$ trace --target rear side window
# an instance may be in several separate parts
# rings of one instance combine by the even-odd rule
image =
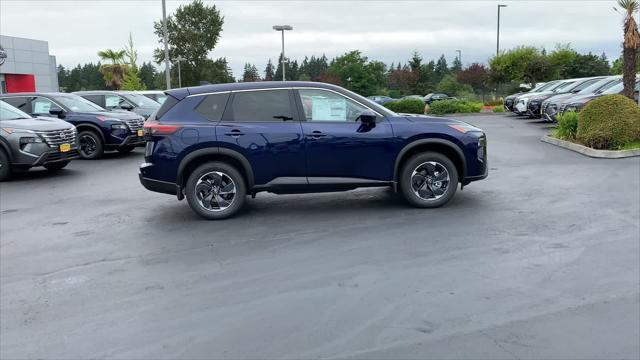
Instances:
[[[155,115],[155,119],[159,120],[163,116],[176,104],[180,101],[171,96],[167,96],[166,100],[165,101],[157,111]]]
[[[27,105],[28,99],[29,98],[23,97],[11,97],[7,98],[4,98],[1,100],[23,111],[28,113],[30,112]]]
[[[229,93],[222,93],[220,94],[215,94],[207,95],[203,101],[197,106],[196,111],[201,115],[207,119],[211,121],[220,121],[224,112],[229,97]],[[169,100],[174,98],[170,97],[163,103],[163,107]]]
[[[232,102],[230,106],[229,115],[225,115],[225,120],[236,121],[254,122],[265,121],[282,121],[293,120],[293,114],[291,100],[288,90],[265,90],[261,91],[251,91],[235,93]]]

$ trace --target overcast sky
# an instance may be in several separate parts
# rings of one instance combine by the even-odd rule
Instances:
[[[450,62],[456,55],[456,49],[462,50],[462,63],[485,62],[495,52],[497,7],[496,1],[291,1],[204,1],[216,5],[224,16],[225,21],[219,44],[210,54],[211,58],[225,57],[229,60],[234,76],[239,77],[246,62],[254,63],[262,71],[268,59],[276,60],[280,51],[280,34],[270,29],[273,24],[291,24],[295,30],[286,33],[286,53],[293,59],[302,59],[306,55],[326,55],[331,57],[359,48],[369,58],[389,63],[407,60],[415,50],[428,60],[444,54]],[[122,48],[131,32],[141,61],[151,60],[153,49],[160,45],[153,31],[153,21],[161,19],[161,0],[95,0],[73,1],[43,0],[0,0],[0,34],[44,40],[49,42],[51,54],[55,55],[59,64],[66,66],[98,61],[97,51],[107,48]],[[613,11],[614,0],[592,1],[554,1],[502,0],[509,6],[501,11],[501,50],[523,44],[553,49],[557,43],[570,43],[580,52],[606,53],[610,59],[618,58],[620,51],[622,17]],[[167,13],[172,14],[177,7],[190,1],[167,0]]]

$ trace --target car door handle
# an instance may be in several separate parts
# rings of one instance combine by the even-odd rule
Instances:
[[[328,135],[318,131],[314,131],[310,134],[306,136],[313,139],[317,139],[322,137],[326,137]]]
[[[233,138],[238,138],[240,136],[246,135],[240,131],[241,130],[235,129],[234,129],[229,132],[225,133],[225,135],[235,137]]]

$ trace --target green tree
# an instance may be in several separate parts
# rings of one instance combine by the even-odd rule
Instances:
[[[264,80],[267,81],[273,81],[274,79],[274,67],[272,63],[271,59],[269,59],[265,69],[265,73]]]
[[[569,74],[568,78],[576,78],[609,75],[611,71],[609,63],[606,57],[598,56],[591,53],[586,54],[579,54],[573,62],[567,66],[567,73]]]
[[[158,89],[155,85],[155,79],[157,71],[154,65],[150,62],[144,62],[140,68],[139,73],[139,77],[142,82],[147,89]],[[164,85],[159,88],[164,89]]]
[[[572,48],[570,44],[558,44],[554,50],[548,56],[548,60],[552,68],[552,78],[571,78],[570,69],[571,65],[575,62],[579,54]],[[546,56],[543,53],[542,56]]]
[[[125,70],[122,87],[122,89],[131,91],[138,90],[146,90],[146,86],[141,80],[139,76],[139,69],[137,65],[138,54],[134,46],[132,36],[130,32],[129,40],[124,49],[125,55],[127,62],[127,67]]]
[[[462,71],[462,67],[463,67],[460,59],[458,58],[460,57],[455,57],[451,67],[450,70],[451,73],[456,74]]]
[[[528,47],[522,46],[506,51],[504,51],[490,59],[489,62],[491,73],[491,81],[495,84],[500,84],[510,82],[524,82],[527,76],[527,73],[531,73],[531,63],[542,55],[541,51],[534,47]]]
[[[244,67],[244,72],[242,77],[242,81],[245,82],[253,82],[260,81],[260,78],[258,70],[255,66],[249,63],[246,63]]]
[[[201,81],[212,81],[208,79],[228,79],[232,77],[225,59],[212,60],[207,57],[209,52],[217,45],[224,22],[224,18],[217,9],[215,5],[209,6],[204,4],[202,0],[194,0],[192,3],[180,6],[175,13],[167,18],[167,36],[169,48],[169,59],[175,59],[179,57],[186,59],[181,64],[182,84],[188,86],[197,85]],[[156,21],[154,25],[155,33],[158,37],[161,44],[164,33],[162,21]],[[154,52],[154,59],[159,64],[164,61],[165,56],[163,48],[156,48]],[[172,71],[172,77],[177,77],[177,72]]]
[[[449,70],[446,58],[445,59],[444,53],[438,60],[435,66],[434,75],[435,77],[434,82],[438,83],[439,82],[449,73]]]
[[[638,26],[634,17],[639,8],[639,3],[635,0],[618,0],[618,5],[624,12],[624,20],[623,31],[624,35],[623,48],[623,73],[624,95],[634,100],[634,93],[636,78],[636,65],[638,48],[640,44],[640,34],[638,31]]]
[[[456,79],[455,75],[451,74],[447,74],[439,83],[437,87],[437,91],[446,93],[451,96],[471,96],[474,94],[473,89],[470,85],[460,84]]]
[[[385,75],[386,71],[384,63],[377,61],[369,62],[366,56],[362,56],[360,51],[356,50],[347,53],[334,59],[330,66],[331,72],[340,78],[340,82],[349,89],[354,91],[364,96],[374,95],[380,89],[384,88],[385,84]]]

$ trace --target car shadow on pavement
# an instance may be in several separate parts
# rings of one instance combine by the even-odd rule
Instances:
[[[70,169],[63,169],[56,171],[50,171],[43,168],[34,168],[29,170],[21,171],[14,171],[9,179],[4,182],[8,183],[12,182],[27,181],[36,181],[46,179],[50,179],[54,178],[58,179],[66,177],[71,177],[79,175],[81,171]]]
[[[237,215],[229,219],[210,222],[221,225],[256,220],[264,221],[271,219],[289,219],[294,218],[299,221],[349,217],[354,218],[384,216],[384,217],[425,215],[434,212],[446,212],[452,214],[466,214],[480,210],[485,206],[482,199],[483,194],[467,190],[457,192],[453,199],[446,205],[440,208],[432,209],[422,209],[411,206],[398,194],[389,189],[362,189],[348,192],[293,195],[275,195],[266,193],[258,194],[255,199],[247,198],[243,208]],[[153,222],[163,223],[208,222],[191,211],[184,200],[172,206],[165,206],[157,208],[153,215]]]

